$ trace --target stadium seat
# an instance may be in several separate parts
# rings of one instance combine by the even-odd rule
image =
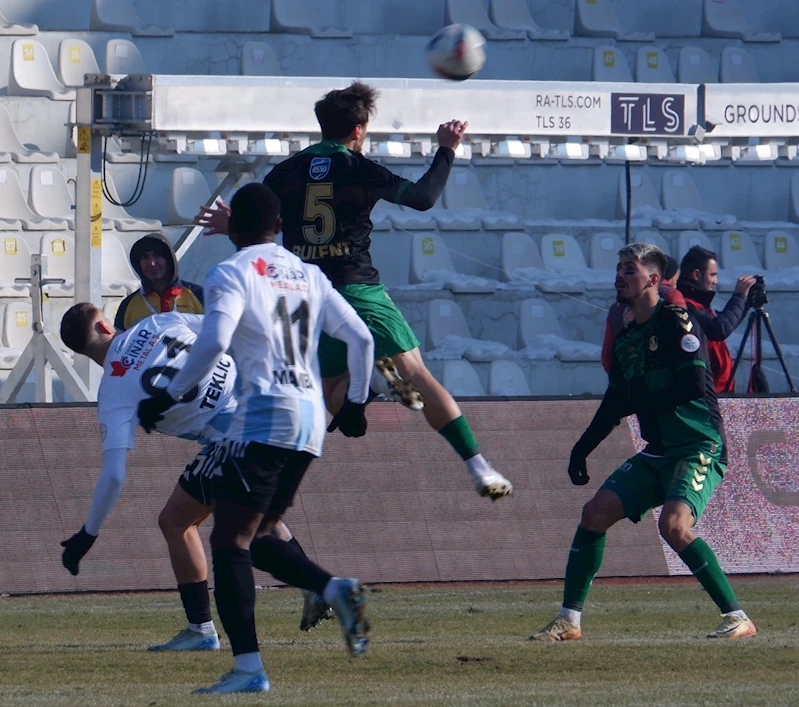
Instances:
[[[102,309],[105,316],[112,321],[114,321],[120,305],[123,299],[116,299],[107,302],[104,304]]]
[[[60,161],[57,153],[42,152],[31,150],[23,144],[18,135],[6,107],[0,104],[0,163],[9,161],[9,158],[15,162],[22,164],[33,163],[56,163]]]
[[[566,234],[544,234],[541,240],[541,255],[546,270],[559,271],[585,270],[587,266],[583,252],[575,238]]]
[[[652,183],[647,172],[639,169],[633,169],[630,177],[631,191],[631,201],[632,209],[647,209],[657,211],[663,211]],[[624,170],[619,172],[617,195],[616,217],[623,220],[626,216],[627,204],[626,189],[626,178]]]
[[[248,41],[243,45],[242,52],[240,74],[248,76],[279,76],[283,73],[273,49],[268,45],[262,42],[254,41]]]
[[[685,46],[679,52],[677,80],[681,83],[694,84],[708,84],[717,83],[719,78],[719,71],[705,50],[695,46]]]
[[[0,251],[0,298],[24,298],[30,296],[30,288],[28,284],[19,284],[14,281],[18,278],[29,278],[31,274],[31,253],[27,243],[19,234],[5,233],[0,235],[3,247]]]
[[[527,5],[524,0],[491,0],[489,12],[491,20],[498,28],[525,31],[530,40],[569,40],[569,33],[556,30],[547,30],[540,27],[535,21]]]
[[[789,217],[792,222],[799,222],[799,172],[795,172],[792,176],[790,183],[789,194]]]
[[[106,172],[105,177],[105,186],[109,195],[113,201],[109,201],[104,191],[103,198],[103,211],[104,217],[112,220],[116,229],[123,232],[138,231],[160,231],[162,226],[160,221],[152,219],[143,219],[135,217],[126,211],[125,207],[120,205],[120,199],[110,172]]]
[[[496,291],[496,283],[482,278],[465,276],[456,272],[450,253],[439,236],[432,233],[427,234],[413,234],[411,241],[411,252],[409,282],[413,284],[429,283],[433,285],[438,284],[442,287],[446,287],[454,292],[490,293]]]
[[[441,383],[450,394],[456,397],[481,397],[487,395],[477,373],[472,364],[465,360],[448,360],[443,363]]]
[[[353,34],[352,28],[327,27],[322,25],[319,19],[323,6],[330,7],[331,4],[322,2],[322,0],[271,0],[270,32],[278,33],[307,34],[316,38],[351,38]]]
[[[524,372],[520,366],[514,361],[499,359],[491,362],[489,367],[488,392],[489,396],[528,396],[532,395],[531,389]]]
[[[38,165],[31,168],[29,176],[28,202],[31,209],[37,216],[48,219],[65,220],[69,229],[74,231],[75,225],[75,211],[72,193],[62,172],[52,166]],[[109,229],[114,226],[109,219],[103,218],[103,229]]]
[[[686,169],[666,171],[663,176],[661,188],[661,200],[664,209],[668,211],[678,211],[683,210],[696,215],[703,230],[716,231],[729,229],[738,219],[733,215],[716,215],[708,214],[691,174]],[[685,227],[690,228],[686,223]]]
[[[204,174],[194,168],[180,167],[173,170],[169,200],[169,225],[185,225],[192,224],[194,218],[199,211],[200,205],[207,204],[212,195]]]
[[[691,230],[689,231],[683,231],[679,234],[678,241],[678,254],[674,257],[680,262],[686,253],[694,246],[699,246],[708,250],[714,250],[707,235],[699,231]]]
[[[533,349],[536,358],[551,358],[556,356],[563,361],[596,361],[600,359],[601,347],[595,344],[570,340],[564,337],[560,322],[550,304],[543,299],[529,298],[520,302],[518,334],[518,349]]]
[[[655,39],[654,33],[627,33],[622,30],[618,22],[610,0],[577,0],[576,6],[574,35],[584,37],[608,37],[623,41],[651,41]]]
[[[429,302],[428,309],[425,346],[427,351],[438,348],[445,336],[451,335],[467,339],[474,338],[470,330],[460,306],[454,300],[444,299],[434,299]]]
[[[43,45],[33,39],[18,39],[13,42],[11,50],[11,61],[8,79],[8,95],[27,96],[43,96],[55,100],[62,100],[73,101],[77,97],[74,90],[68,89],[58,80],[50,62],[47,52]]]
[[[63,218],[46,218],[36,215],[30,208],[26,200],[16,171],[7,167],[0,167],[0,211],[5,219],[18,220],[24,230],[49,231],[67,230],[68,226],[67,221]]]
[[[590,249],[590,267],[599,270],[610,270],[615,271],[617,265],[619,261],[618,252],[624,245],[622,241],[616,234],[610,233],[596,233],[592,235]]]
[[[105,58],[105,72],[109,74],[119,74],[123,75],[140,74],[144,74],[148,73],[141,54],[137,46],[132,41],[124,39],[111,39],[106,43]]]
[[[93,50],[89,44],[79,39],[72,38],[63,40],[59,43],[57,68],[59,80],[68,88],[75,87],[80,87],[84,85],[84,74],[91,73],[101,73]]]
[[[522,40],[527,39],[527,29],[500,28],[490,20],[482,0],[446,0],[445,11],[445,25],[458,24],[469,25],[480,31],[488,40]]]
[[[544,269],[544,264],[539,249],[532,236],[523,232],[508,232],[503,235],[501,243],[500,260],[500,279],[506,282],[512,279],[514,270],[529,268]]]
[[[103,234],[102,251],[102,297],[122,297],[141,288],[141,283],[131,266],[128,255],[122,244],[113,233]]]
[[[773,270],[799,267],[799,248],[793,236],[783,231],[770,231],[765,235],[764,250],[764,262],[766,270]]]
[[[89,29],[93,31],[130,33],[134,36],[153,37],[172,37],[175,33],[174,28],[166,26],[146,25],[138,14],[134,6],[133,0],[92,0],[90,24]]]
[[[720,246],[720,259],[719,266],[724,269],[746,268],[756,272],[762,270],[761,262],[751,238],[747,233],[738,231],[727,231],[721,235]]]
[[[393,230],[385,231],[372,231],[370,253],[373,265],[379,270],[381,281],[386,287],[396,287],[410,285],[409,281],[412,235],[406,232]]]
[[[489,209],[478,180],[474,172],[469,168],[455,167],[452,171],[444,190],[442,197],[443,204],[452,214],[442,213],[436,213],[436,220],[441,230],[465,230],[460,227],[462,219],[474,219],[483,229],[492,231],[503,230],[524,229],[524,223],[514,214],[506,212],[494,211]]]
[[[646,46],[638,49],[636,60],[635,81],[645,83],[675,83],[675,77],[670,65],[668,58],[662,50],[655,46]]]
[[[739,47],[725,47],[722,51],[720,69],[720,83],[760,83],[760,79],[755,65],[749,53],[745,50]]]
[[[593,56],[592,73],[591,79],[594,81],[611,82],[633,82],[633,78],[624,54],[614,47],[609,45],[602,45],[595,48]]]
[[[638,232],[634,237],[634,242],[639,243],[648,243],[656,246],[667,255],[670,255],[670,247],[668,242],[658,231],[652,230],[644,230]]]
[[[37,34],[39,30],[38,26],[34,24],[25,24],[10,22],[1,11],[0,14],[0,36],[25,36]]]
[[[0,353],[0,368],[11,369],[17,361],[22,352],[30,341],[33,335],[32,325],[33,321],[33,316],[31,304],[27,302],[10,302],[4,307],[2,322],[2,344],[4,348]]]
[[[706,37],[721,37],[739,39],[750,42],[777,42],[781,40],[781,33],[754,33],[749,22],[745,19],[738,0],[704,0],[702,19],[702,35]]]
[[[45,286],[44,290],[49,297],[74,297],[75,273],[74,237],[68,233],[46,233],[41,236],[40,247],[40,253],[47,256],[46,276],[50,278],[62,278],[66,281],[62,284],[52,284]]]

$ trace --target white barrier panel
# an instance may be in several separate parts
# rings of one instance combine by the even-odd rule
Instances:
[[[705,105],[705,120],[716,125],[708,134],[710,138],[733,137],[790,137],[799,136],[799,83],[782,83],[780,84],[734,84],[704,85]]]

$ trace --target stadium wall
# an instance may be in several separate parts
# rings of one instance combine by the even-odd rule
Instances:
[[[371,405],[369,433],[361,440],[348,440],[337,434],[329,437],[324,458],[312,466],[287,520],[308,553],[336,574],[358,576],[369,582],[541,579],[562,577],[570,544],[581,508],[607,475],[639,445],[634,423],[620,425],[590,459],[591,483],[585,487],[572,487],[566,473],[569,450],[597,408],[597,400],[483,400],[462,402],[486,456],[516,484],[513,498],[494,504],[477,497],[463,468],[441,437],[430,434],[422,418],[392,403]],[[121,500],[75,579],[60,566],[60,542],[80,528],[89,510],[93,486],[102,464],[94,406],[5,406],[0,411],[0,593],[173,588],[166,548],[157,526],[157,516],[184,465],[193,458],[197,445],[159,435],[138,435]],[[799,481],[794,471],[799,453],[799,400],[789,398],[733,398],[722,401],[732,458],[726,476],[697,529],[716,548],[725,570],[736,573],[799,571]],[[625,521],[611,531],[602,576],[663,576],[685,573],[683,565],[659,540],[654,514],[635,525]],[[256,572],[258,584],[275,583],[270,576]],[[202,529],[206,543],[210,523]]]

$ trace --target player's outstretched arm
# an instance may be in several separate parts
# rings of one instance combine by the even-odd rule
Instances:
[[[586,485],[590,479],[587,471],[587,458],[594,450],[613,430],[619,423],[621,418],[632,412],[625,409],[626,402],[621,392],[615,385],[611,385],[607,390],[601,404],[588,427],[572,449],[568,471],[572,483],[576,485]]]
[[[229,232],[229,225],[230,209],[220,198],[215,203],[215,208],[209,207],[202,205],[199,214],[195,216],[194,223],[205,228],[204,235],[209,236],[218,234],[227,235]]]

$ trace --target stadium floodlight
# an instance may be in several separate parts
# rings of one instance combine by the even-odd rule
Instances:
[[[496,145],[496,150],[491,153],[494,156],[502,158],[523,159],[529,158],[532,152],[530,144],[523,141],[517,138],[510,138],[500,141]]]
[[[731,156],[734,161],[739,162],[760,162],[775,161],[779,156],[779,148],[777,144],[773,143],[760,144],[738,147],[733,147],[731,151]]]
[[[455,151],[455,159],[462,160],[471,160],[472,156],[472,147],[470,144],[466,144],[462,142]]]
[[[552,146],[551,156],[561,159],[568,160],[587,160],[590,155],[590,145],[579,142],[566,142],[557,144]]]
[[[611,152],[613,159],[617,160],[641,162],[648,160],[648,149],[646,145],[638,144],[619,145],[613,146]]]
[[[375,143],[377,150],[373,153],[381,157],[404,158],[411,158],[411,143],[402,142],[397,140],[388,140]]]
[[[288,156],[290,153],[290,145],[288,140],[283,140],[276,138],[265,138],[263,139],[249,140],[246,153],[256,155],[279,156]]]
[[[670,162],[696,164],[703,164],[706,160],[700,145],[679,145],[669,148],[668,153],[665,159]]]
[[[204,138],[196,140],[188,140],[186,146],[186,152],[198,156],[218,156],[227,154],[227,144],[226,140],[219,138]]]

